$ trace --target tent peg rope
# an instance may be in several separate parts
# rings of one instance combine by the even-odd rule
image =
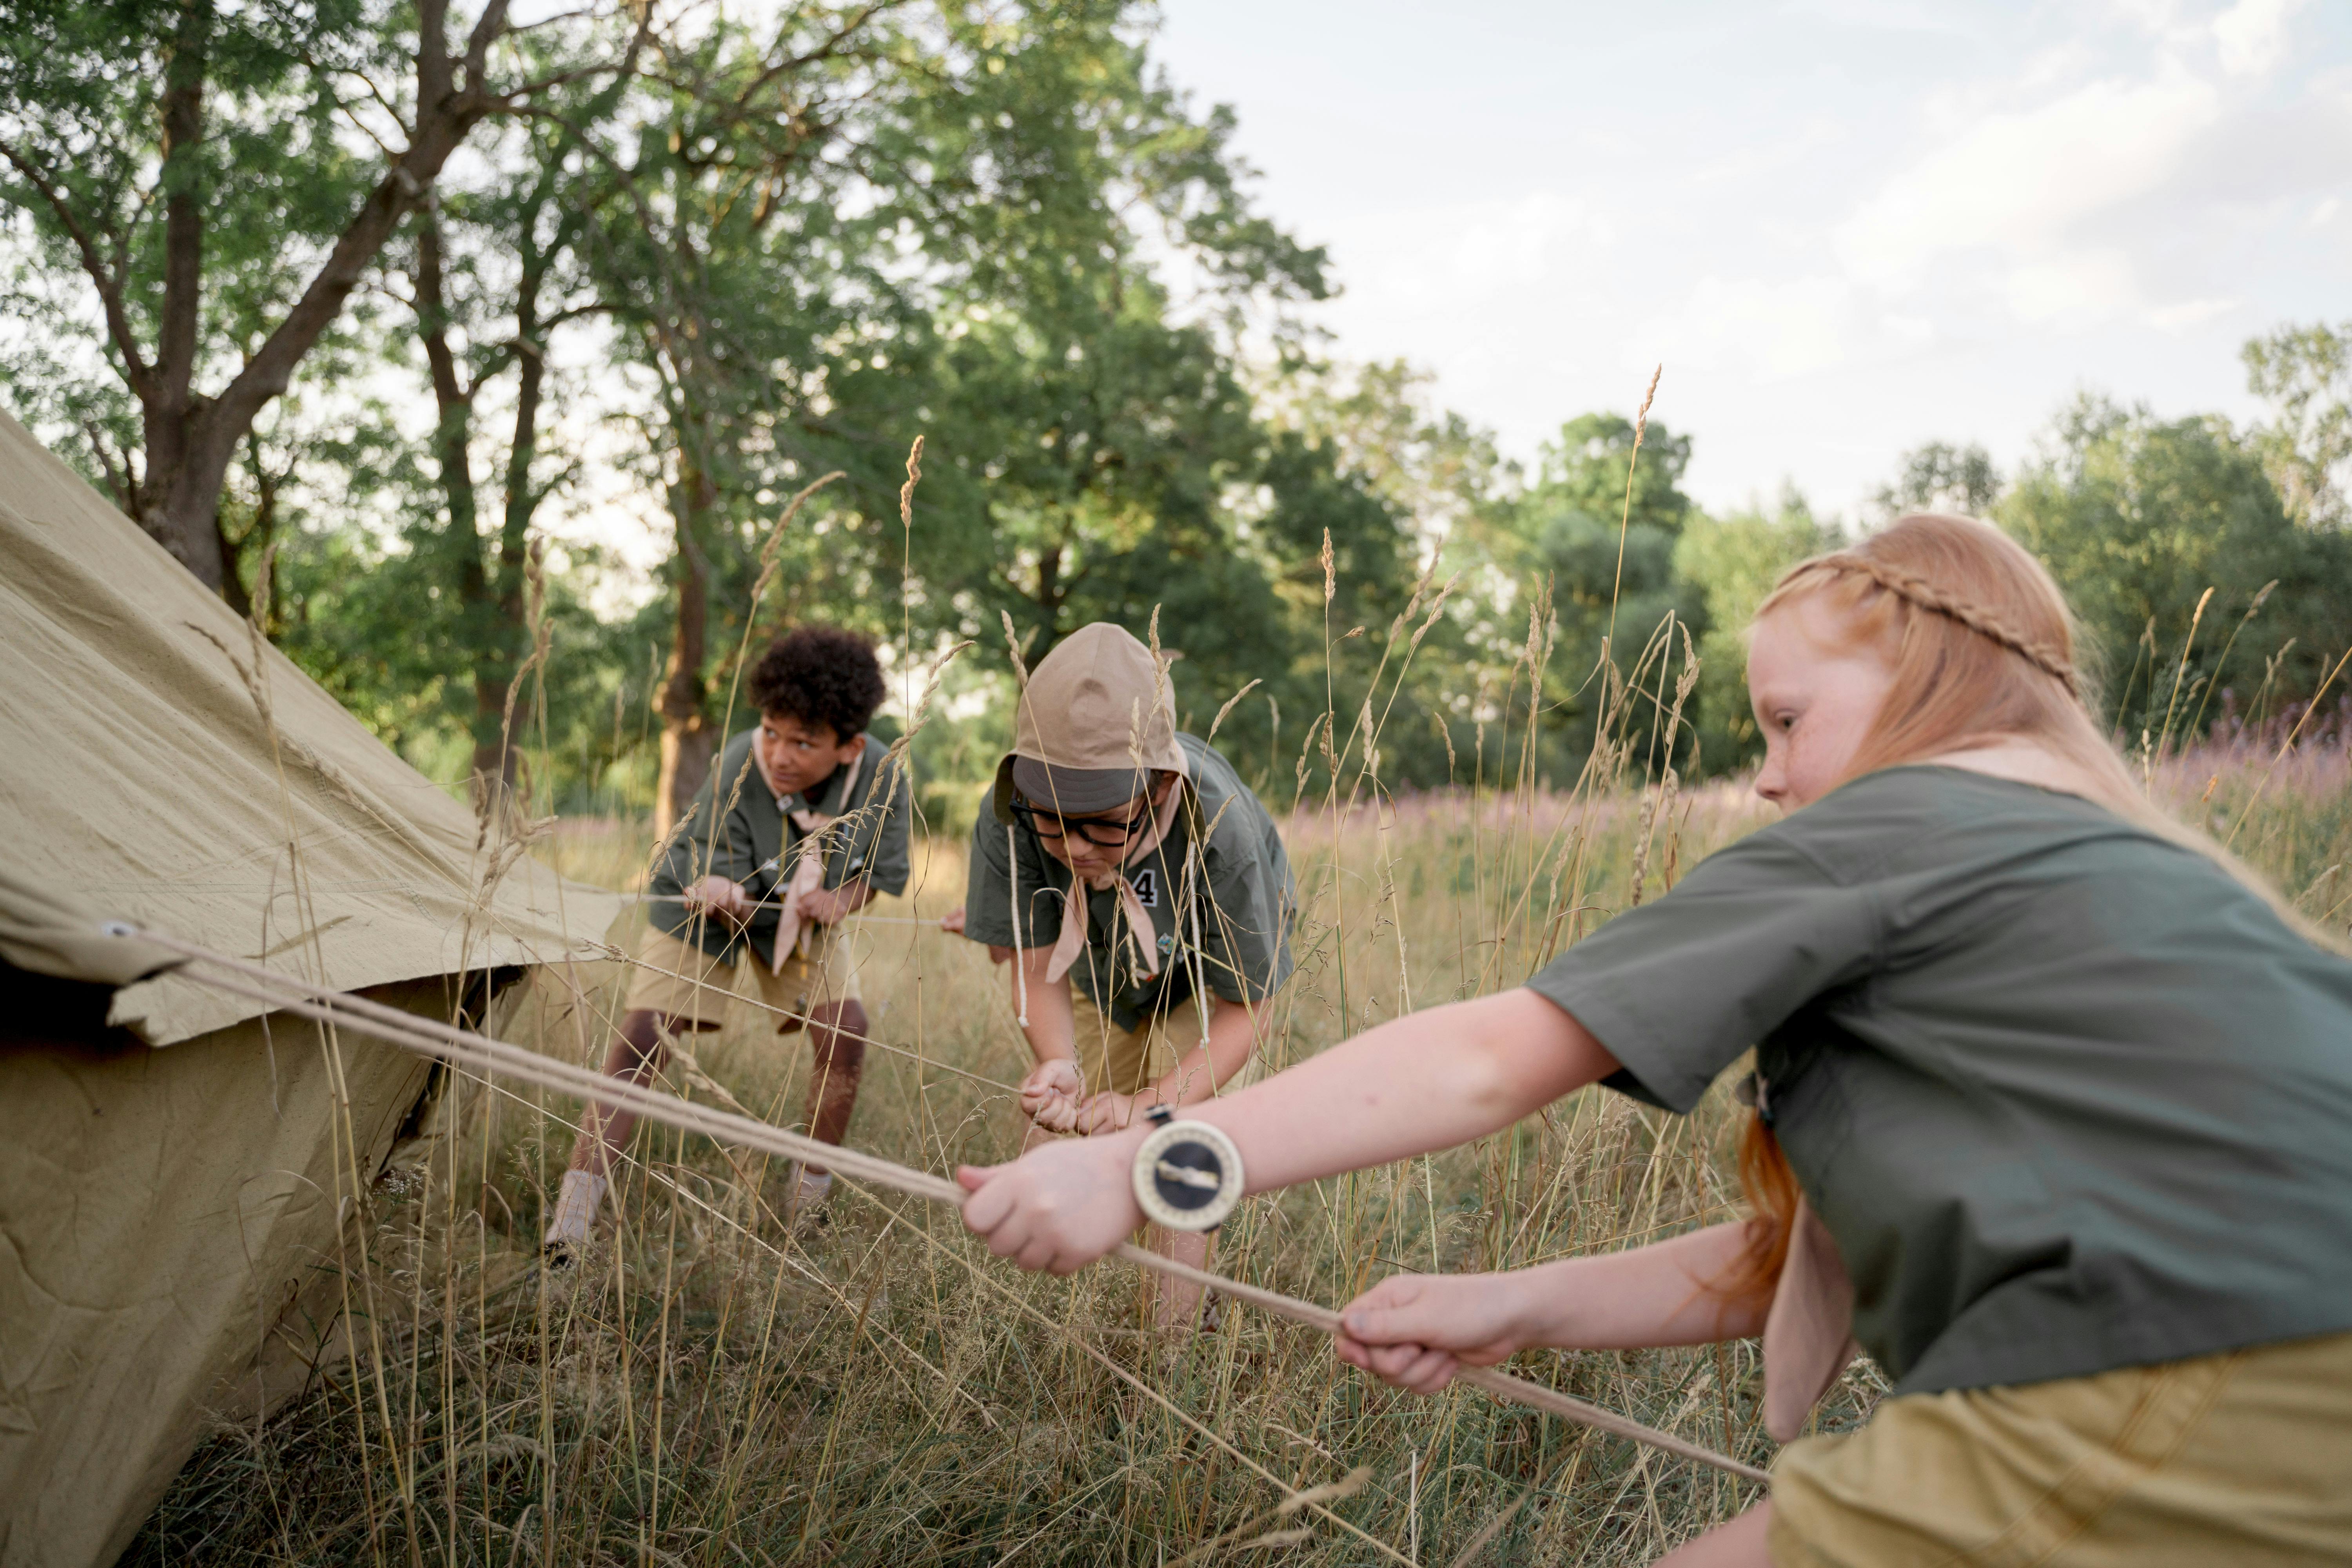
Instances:
[[[104,935],[146,941],[221,973],[183,973],[189,980],[475,1071],[518,1079],[713,1139],[825,1166],[838,1173],[961,1209],[968,1194],[952,1180],[908,1168],[855,1148],[830,1144],[742,1115],[692,1102],[626,1079],[612,1078],[478,1033],[457,1029],[354,994],[327,991],[291,975],[123,921],[103,925]],[[1758,1484],[1769,1485],[1769,1472],[1595,1405],[1496,1370],[1465,1366],[1456,1378],[1503,1399],[1697,1462]],[[1328,1308],[1188,1265],[1122,1242],[1115,1255],[1137,1267],[1183,1280],[1336,1336],[1340,1315]]]

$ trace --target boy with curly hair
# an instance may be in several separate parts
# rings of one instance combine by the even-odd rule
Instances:
[[[857,1092],[868,1026],[843,922],[881,892],[902,893],[908,879],[911,792],[908,769],[866,730],[887,690],[870,642],[842,628],[804,626],[774,641],[752,670],[748,686],[761,722],[729,741],[707,781],[656,858],[649,884],[650,920],[604,1072],[641,1083],[661,1069],[669,1040],[723,1023],[730,997],[747,974],[784,1035],[806,1027],[814,1057],[805,1113],[814,1138],[837,1145],[845,1136]],[[631,1136],[636,1117],[620,1107],[588,1107],[544,1244],[551,1260],[562,1266],[584,1244],[609,1185],[609,1164]],[[829,1172],[801,1170],[791,1207],[811,1213],[831,1188]]]

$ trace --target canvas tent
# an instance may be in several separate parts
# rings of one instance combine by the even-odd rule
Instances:
[[[5,415],[0,415],[0,806],[9,831],[0,874],[0,1565],[110,1563],[218,1417],[251,1422],[312,1376],[341,1306],[346,1224],[398,1142],[429,1121],[436,1079],[422,1059],[367,1040],[328,1040],[319,1027],[173,973],[167,953],[100,931],[107,921],[126,921],[432,1016],[480,1020],[501,984],[531,967],[592,955],[617,905],[480,834],[472,812],[398,758]]]

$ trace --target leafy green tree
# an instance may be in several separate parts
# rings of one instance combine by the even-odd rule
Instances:
[[[1788,484],[1771,510],[1755,505],[1717,517],[1694,512],[1676,544],[1674,563],[1678,576],[1696,586],[1706,605],[1706,631],[1698,641],[1703,668],[1694,706],[1699,765],[1708,773],[1733,773],[1759,760],[1763,741],[1755,725],[1746,689],[1747,633],[1756,608],[1787,571],[1801,560],[1840,547],[1844,538],[1835,524],[1818,519],[1801,493]]]
[[[486,116],[526,110],[551,83],[505,68],[506,0],[492,0],[455,45],[446,0],[424,0],[415,8],[347,0],[284,6],[222,6],[214,0],[119,0],[101,5],[40,0],[13,7],[0,40],[0,198],[25,216],[24,271],[43,286],[12,296],[20,318],[59,302],[61,276],[80,275],[83,309],[36,320],[41,332],[94,319],[89,339],[116,385],[32,388],[35,409],[74,418],[96,471],[123,508],[210,587],[230,589],[236,576],[220,516],[224,486],[261,412],[288,390],[297,369],[331,331],[403,218],[425,200],[450,157]]]
[[[2332,328],[2325,323],[2289,327],[2246,343],[2243,352],[2251,389],[2273,402],[2277,419],[2259,438],[2266,465],[2292,515],[2313,527],[2341,528],[2352,515],[2347,498],[2347,466],[2352,466],[2352,321]]]
[[[1541,450],[1535,479],[1510,508],[1508,564],[1521,582],[1542,585],[1556,627],[1538,733],[1549,733],[1539,765],[1543,774],[1562,786],[1573,781],[1590,755],[1601,721],[1612,714],[1644,651],[1660,636],[1676,666],[1683,660],[1685,633],[1695,642],[1708,627],[1704,595],[1675,572],[1675,548],[1696,509],[1678,485],[1690,458],[1691,441],[1654,422],[1639,433],[1633,420],[1597,412],[1570,420]],[[1638,750],[1648,753],[1647,735],[1657,719],[1654,701],[1638,704]],[[1526,611],[1514,610],[1514,620],[1493,628],[1491,644],[1510,647]],[[1645,691],[1656,687],[1655,664],[1640,684]]]
[[[663,723],[656,818],[665,826],[705,778],[729,716],[709,711],[714,674],[730,666],[741,641],[732,637],[778,519],[779,495],[826,468],[844,444],[857,447],[872,511],[887,481],[876,473],[914,419],[871,425],[845,400],[839,371],[851,364],[886,365],[902,357],[902,339],[925,330],[909,291],[906,192],[897,180],[907,100],[947,66],[914,6],[845,3],[803,6],[754,26],[721,20],[659,34],[649,47],[655,62],[629,114],[610,127],[568,122],[602,184],[579,199],[596,217],[583,246],[596,289],[617,326],[616,346],[651,384],[630,416],[643,437],[643,474],[667,500],[676,546],[667,570],[669,654],[657,706]],[[827,538],[857,565],[876,554],[867,539]],[[795,565],[813,554],[814,527],[793,541]]]
[[[415,335],[433,397],[435,422],[429,443],[436,503],[411,508],[405,533],[411,555],[452,596],[446,619],[452,664],[471,673],[450,716],[469,732],[471,794],[485,810],[514,797],[520,751],[513,682],[531,647],[527,581],[531,530],[540,509],[569,474],[572,465],[544,450],[557,335],[606,310],[581,254],[600,188],[575,165],[583,151],[573,127],[605,121],[628,101],[629,78],[619,76],[558,96],[548,113],[509,122],[464,188],[445,190],[415,216],[405,256]],[[503,390],[510,372],[503,438],[492,434],[480,412],[494,386]],[[477,453],[496,482],[494,505],[485,505]]]
[[[2065,590],[2107,672],[2105,710],[2127,739],[2189,731],[2221,685],[2250,687],[2263,679],[2265,658],[2278,657],[2270,695],[2283,701],[2309,697],[2352,629],[2352,537],[2296,528],[2263,468],[2261,452],[2216,415],[2163,422],[2148,412],[2086,394],[2059,414],[2038,462],[2029,465],[1995,510],[1996,519],[2044,561]],[[2209,588],[2214,595],[2200,620],[2199,605]]]
[[[1984,447],[1973,443],[1962,447],[1941,442],[1932,442],[1910,450],[1898,462],[1895,479],[1879,489],[1874,498],[1878,510],[1888,521],[1906,512],[1931,511],[1981,518],[1987,515],[2001,492],[2001,478]]]
[[[884,634],[906,661],[960,636],[998,650],[1006,616],[1034,657],[1084,619],[1115,617],[1140,630],[1161,604],[1183,693],[1215,692],[1238,670],[1281,675],[1297,656],[1297,626],[1283,611],[1278,578],[1320,575],[1298,521],[1348,488],[1265,438],[1234,373],[1234,345],[1245,312],[1285,337],[1286,303],[1321,292],[1321,261],[1248,211],[1222,110],[1196,119],[1174,91],[1150,79],[1128,3],[1068,0],[1013,17],[900,13],[886,40],[871,9],[833,52],[798,46],[791,70],[749,70],[776,45],[710,38],[666,70],[677,95],[610,164],[629,169],[647,211],[606,225],[604,267],[636,357],[657,374],[658,410],[646,423],[680,539],[663,777],[680,780],[709,746],[713,675],[740,638],[711,632],[744,602],[777,494],[828,468],[848,475],[779,546],[781,613],[821,612]],[[928,442],[911,532],[900,525],[897,495],[907,437],[919,430]],[[797,97],[788,115],[731,108],[724,84],[738,78]],[[1201,287],[1180,310],[1159,274],[1169,264]],[[1212,606],[1232,636],[1198,635]]]

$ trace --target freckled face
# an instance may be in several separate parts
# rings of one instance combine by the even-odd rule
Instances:
[[[1782,607],[1757,622],[1749,637],[1748,682],[1753,711],[1766,741],[1767,757],[1755,786],[1759,795],[1788,811],[1802,807],[1843,783],[1892,685],[1892,672],[1885,661],[1867,646],[1849,646],[1835,616],[1815,596]]]

